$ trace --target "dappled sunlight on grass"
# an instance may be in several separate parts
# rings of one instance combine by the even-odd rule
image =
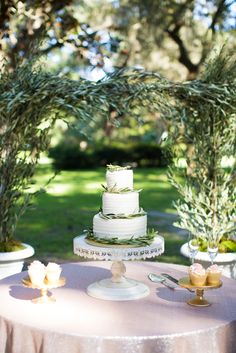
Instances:
[[[140,189],[141,188],[143,190],[147,188],[150,190],[150,189],[157,190],[157,189],[159,190],[161,189],[172,190],[172,186],[166,183],[165,184],[163,183],[159,183],[151,184],[148,182],[144,182],[142,183],[137,183],[135,184],[136,188],[136,189]]]
[[[134,181],[137,182],[138,182],[143,179],[155,182],[158,181],[164,181],[166,182],[168,180],[167,175],[167,169],[165,168],[148,168],[138,169],[138,168],[134,170]]]
[[[49,186],[47,190],[47,194],[48,193],[52,195],[65,195],[72,192],[74,188],[69,184],[65,184],[61,183],[59,184],[53,183],[53,185]]]
[[[93,183],[88,182],[86,186],[85,185],[85,189],[90,190],[90,193],[92,189],[95,193],[96,192],[100,189],[101,191],[101,184],[97,182],[93,182]]]
[[[33,222],[27,224],[27,233],[34,232],[38,232],[44,230],[45,224],[42,222],[34,222],[32,223]],[[21,223],[18,227],[19,228],[21,227]]]

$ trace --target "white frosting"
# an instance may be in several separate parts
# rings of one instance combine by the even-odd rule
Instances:
[[[199,270],[203,269],[203,268],[202,264],[198,263],[194,263],[190,266],[190,270]]]
[[[46,268],[42,262],[35,260],[28,266],[28,274],[30,279],[32,283],[33,284],[40,287],[41,286],[43,285],[46,273]]]
[[[101,238],[109,238],[116,237],[119,239],[129,239],[132,237],[137,238],[146,235],[147,221],[147,216],[145,215],[139,217],[135,217],[130,219],[104,219],[99,216],[99,214],[96,214],[93,219],[93,232],[96,237]]]
[[[122,170],[116,171],[110,172],[112,171],[107,170],[106,175],[106,179],[107,187],[110,188],[122,189],[127,188],[133,190],[133,170]]]
[[[206,275],[206,271],[201,264],[197,263],[194,263],[194,264],[190,266],[190,272],[196,274],[194,275],[204,276]]]
[[[222,268],[216,264],[212,264],[214,265],[209,266],[207,269],[208,272],[213,273],[220,273],[222,272]]]
[[[46,268],[46,277],[49,283],[57,283],[60,277],[61,272],[62,270],[61,266],[55,263],[49,262]]]
[[[104,214],[126,214],[126,215],[138,213],[139,211],[139,193],[137,192],[133,192],[117,194],[113,193],[104,192],[102,196],[102,210]]]
[[[57,271],[55,272],[61,271],[61,266],[55,263],[51,262],[50,261],[46,267],[47,273],[50,272],[52,272]]]

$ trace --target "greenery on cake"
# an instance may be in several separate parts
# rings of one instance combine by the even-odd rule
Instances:
[[[117,165],[108,164],[107,166],[107,170],[111,172],[126,170],[129,170],[133,168],[130,166],[124,166],[124,167]]]
[[[112,219],[130,219],[139,217],[143,216],[147,214],[142,208],[140,208],[138,213],[130,214],[112,214],[114,213],[104,214],[101,209],[100,213],[99,211],[99,216],[103,219],[109,220]]]
[[[119,239],[118,236],[114,236],[107,238],[108,237],[103,238],[97,237],[94,234],[92,229],[90,229],[85,232],[87,232],[86,239],[100,244],[107,245],[125,245],[141,247],[142,246],[146,246],[150,245],[158,234],[157,230],[152,229],[148,229],[146,235],[136,238],[132,237],[128,239]]]
[[[143,190],[141,189],[136,190],[126,187],[127,188],[123,188],[117,189],[115,185],[111,187],[104,186],[102,183],[101,185],[105,192],[112,193],[120,194],[123,193],[136,192],[140,192]]]

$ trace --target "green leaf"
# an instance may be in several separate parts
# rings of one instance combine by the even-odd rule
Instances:
[[[230,252],[236,252],[236,241],[230,240],[225,240],[220,243],[227,248]]]

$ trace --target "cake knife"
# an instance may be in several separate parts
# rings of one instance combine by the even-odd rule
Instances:
[[[179,285],[179,281],[175,278],[170,275],[165,273],[161,273],[162,276],[176,284]],[[187,290],[191,292],[195,292],[196,291],[189,289],[191,288],[186,288]]]
[[[169,288],[170,289],[174,290],[176,287],[176,286],[166,281],[166,278],[162,277],[163,276],[156,275],[152,273],[151,272],[148,276],[148,277],[151,281],[156,283],[160,283]]]

